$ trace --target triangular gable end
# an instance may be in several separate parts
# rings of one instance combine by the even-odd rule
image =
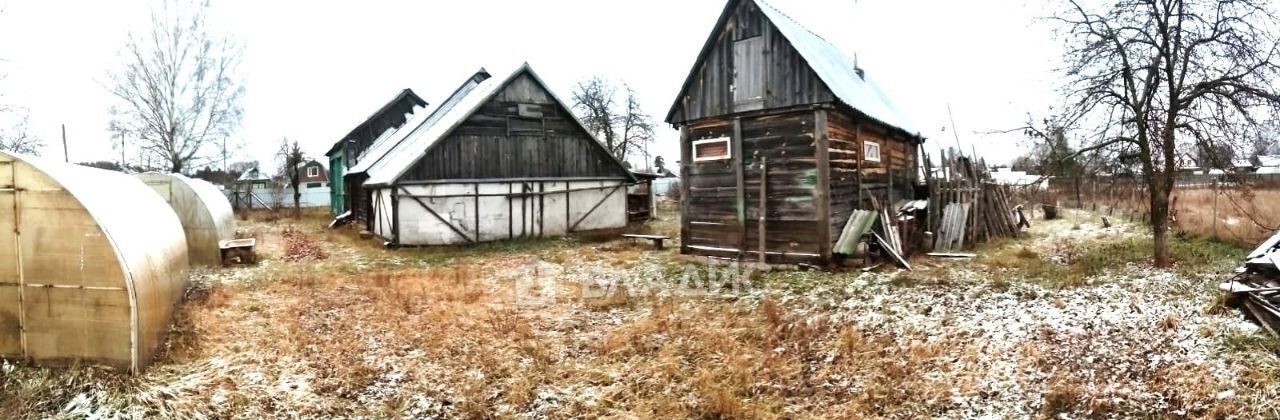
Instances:
[[[400,144],[411,139],[418,132],[428,130],[447,114],[475,88],[480,84],[491,77],[485,69],[481,68],[450,94],[446,99],[437,106],[429,111],[423,111],[418,113],[381,142],[377,142],[367,151],[368,155],[360,159],[358,163],[350,168],[349,174],[363,174],[381,171],[383,162],[390,155],[402,149]]]
[[[572,112],[569,106],[554,93],[529,65],[525,63],[502,79],[490,79],[473,89],[459,104],[432,127],[419,134],[423,141],[413,143],[426,145],[417,154],[410,150],[397,151],[392,153],[404,153],[412,155],[412,159],[398,159],[388,171],[395,175],[388,177],[372,177],[367,184],[373,186],[392,185],[398,183],[425,159],[442,149],[451,147],[449,140],[474,116],[487,106],[492,106],[493,101],[513,89],[520,90],[536,90],[535,94],[545,95],[556,109],[554,111],[564,116],[571,129],[578,132],[589,148],[598,152],[600,157],[618,178],[624,178],[631,182],[636,181],[622,162],[612,155]],[[493,156],[468,156],[474,159],[493,159],[499,157]],[[528,80],[529,84],[516,87],[512,84],[522,80]]]
[[[409,113],[418,108],[426,107],[428,103],[409,88],[405,88],[394,97],[356,126],[332,145],[325,155],[331,157],[339,150],[341,150],[347,140],[360,135],[362,131],[389,112],[397,111],[402,114]],[[398,124],[402,125],[406,121],[398,119]],[[378,133],[374,133],[371,137],[377,137],[384,129]]]
[[[673,125],[703,118],[722,116],[736,113],[731,85],[733,81],[733,36],[745,38],[753,34],[743,32],[754,24],[767,39],[765,49],[769,52],[765,74],[789,74],[788,78],[767,80],[763,100],[765,109],[834,102],[915,138],[919,136],[913,125],[889,100],[881,88],[857,69],[853,60],[823,38],[805,28],[769,3],[758,0],[730,0],[721,14],[664,120]],[[709,65],[724,67],[716,74],[707,74]]]
[[[798,105],[834,102],[835,96],[823,80],[804,61],[800,53],[763,11],[763,7],[752,0],[729,0],[704,43],[665,119],[671,125],[704,118],[736,114],[733,88],[734,76],[733,62],[735,42],[757,37],[764,38],[762,47],[771,53],[768,60],[762,63],[772,67],[765,72],[792,74],[783,89],[796,93],[792,95],[779,95],[767,86],[763,100],[763,109],[788,107]],[[789,66],[794,63],[800,66]]]

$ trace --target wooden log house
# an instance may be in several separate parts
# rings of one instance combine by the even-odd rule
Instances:
[[[829,263],[833,258],[832,247],[854,209],[871,209],[914,197],[918,155],[923,138],[852,59],[769,4],[759,0],[730,0],[704,45],[665,121],[681,131],[681,253],[758,260],[762,252],[769,262]]]

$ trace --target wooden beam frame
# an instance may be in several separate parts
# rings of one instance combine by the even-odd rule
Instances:
[[[735,176],[736,215],[739,226],[739,261],[745,257],[747,245],[746,209],[745,170],[742,148],[743,144],[741,121],[740,117],[732,119],[731,158]]]
[[[456,234],[465,239],[470,243],[477,243],[477,240],[468,236],[457,227],[450,223],[436,212],[428,205],[422,201],[419,197],[411,195],[403,195],[403,197],[407,197],[416,202],[424,209],[442,223],[451,229]],[[402,192],[408,192],[406,190]],[[478,237],[478,231],[477,233],[477,239]]]
[[[680,215],[681,219],[680,232],[680,254],[690,254],[690,249],[688,244],[690,232],[689,211],[689,203],[691,199],[689,195],[689,182],[691,178],[690,172],[692,167],[691,154],[691,145],[690,141],[691,137],[690,128],[686,125],[681,125],[679,129],[680,135],[680,154],[681,158],[679,162],[680,168]]]
[[[575,222],[574,222],[572,226],[567,229],[566,234],[575,231],[578,225],[579,225],[606,201],[610,197],[624,186],[621,184],[616,186],[612,189],[586,213]]]
[[[391,191],[392,221],[391,219],[392,239],[392,245],[399,245],[401,237],[400,234],[399,199],[399,189],[394,187]]]
[[[817,220],[817,232],[818,252],[823,263],[829,262],[831,257],[831,249],[833,245],[831,238],[830,170],[829,155],[828,120],[827,110],[815,110],[814,115],[815,162],[817,171],[817,184],[814,191],[815,216]]]
[[[862,209],[864,200],[863,193],[863,165],[865,150],[864,141],[862,135],[862,125],[859,121],[855,126],[855,141],[857,145],[856,170],[855,176],[857,185],[857,202],[854,209]]]

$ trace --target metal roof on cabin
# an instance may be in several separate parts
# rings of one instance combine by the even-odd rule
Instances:
[[[571,108],[553,92],[531,67],[528,63],[524,63],[503,77],[489,77],[463,92],[462,88],[452,98],[435,111],[430,118],[419,126],[408,131],[408,124],[399,130],[410,132],[386,156],[367,171],[369,177],[364,185],[371,186],[392,184],[424,157],[436,143],[446,138],[459,125],[472,115],[486,102],[521,74],[527,74],[547,92],[557,105],[564,109],[575,124],[587,135],[589,140],[604,151],[630,180],[634,182],[635,178],[617,158],[605,148],[570,110]]]
[[[772,5],[762,0],[754,0],[764,14],[791,43],[813,70],[836,96],[844,104],[881,122],[912,134],[920,133],[909,119],[890,100],[883,90],[863,71],[861,76],[855,61],[825,39],[809,30]]]
[[[492,79],[483,68],[461,85],[443,102],[429,112],[420,113],[401,127],[389,138],[385,142],[387,146],[377,155],[361,161],[348,172],[353,174],[367,173],[371,179],[386,172],[388,167],[397,155],[406,153],[400,146],[411,139],[419,139],[414,134],[428,130],[436,125],[445,115],[450,113],[456,106],[484,81]]]
[[[739,1],[754,1],[766,18],[773,24],[836,97],[839,102],[873,119],[912,135],[919,136],[920,132],[907,116],[894,105],[882,88],[863,72],[860,76],[857,64],[839,49],[823,38],[803,26],[776,7],[762,0],[729,0],[714,30],[718,31],[730,14],[734,5]],[[714,31],[706,42],[681,90],[681,94],[687,90],[698,69],[698,65],[704,61],[712,43],[717,39]],[[684,105],[678,96],[666,118],[669,123],[677,108]]]
[[[332,147],[324,154],[327,156],[331,155],[336,151],[341,148],[346,140],[352,137],[362,128],[369,124],[391,108],[397,103],[406,100],[412,101],[413,105],[410,109],[428,106],[427,102],[409,88],[406,88],[401,91],[391,100],[387,102],[375,112],[370,115],[345,135],[334,143]]]

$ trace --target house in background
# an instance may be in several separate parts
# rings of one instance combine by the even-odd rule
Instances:
[[[443,103],[421,118],[416,116],[388,140],[395,145],[380,159],[367,168],[368,181],[361,187],[371,192],[373,202],[370,229],[390,246],[464,244],[524,237],[550,237],[580,231],[625,227],[627,220],[626,186],[636,181],[624,165],[601,145],[526,63],[513,71],[494,77],[482,69],[470,77]]]
[[[729,0],[703,47],[665,120],[681,130],[681,253],[757,259],[763,244],[768,261],[824,263],[832,260],[832,246],[855,209],[873,209],[873,202],[885,206],[915,197],[918,152],[924,139],[863,70],[839,49],[761,0]],[[764,215],[764,229],[757,223]]]
[[[427,106],[427,102],[410,89],[404,89],[393,98],[336,142],[326,154],[329,161],[329,172],[326,179],[333,180],[330,195],[331,209],[334,215],[341,215],[352,210],[353,204],[345,178],[348,173],[348,169],[357,164],[380,139],[384,139],[406,122],[415,111]]]
[[[234,209],[256,209],[290,207],[294,205],[294,192],[290,184],[288,174],[283,173],[273,176],[269,176],[258,168],[253,168],[243,173],[236,182],[234,188],[226,192]],[[320,161],[309,160],[299,165],[299,174],[299,204],[303,207],[323,207],[331,205],[331,185],[328,181],[329,171]]]
[[[1280,155],[1258,155],[1254,158],[1257,162],[1257,168],[1253,173],[1271,175],[1276,174],[1280,174]]]
[[[299,164],[298,172],[300,197],[299,202],[302,207],[323,207],[332,205],[332,190],[328,170],[322,162],[311,159]],[[289,181],[290,177],[286,174],[282,174],[283,187],[285,190],[286,200],[280,205],[287,206],[293,205],[293,191]]]
[[[312,159],[299,164],[299,178],[301,187],[309,189],[329,187],[329,173],[324,164],[316,160]]]

